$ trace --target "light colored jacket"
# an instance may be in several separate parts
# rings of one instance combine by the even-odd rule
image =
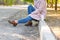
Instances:
[[[46,0],[34,0],[34,6],[36,10],[34,11],[30,14],[28,15],[30,16],[34,19],[39,20],[41,19],[41,15],[43,15],[44,18],[46,15]]]

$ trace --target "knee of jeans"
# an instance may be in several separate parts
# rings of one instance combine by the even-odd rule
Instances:
[[[28,8],[32,8],[34,6],[30,5],[29,4]]]

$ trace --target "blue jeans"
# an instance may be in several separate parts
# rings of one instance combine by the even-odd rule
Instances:
[[[25,23],[29,21],[33,20],[33,18],[29,16],[25,17],[27,18],[20,19],[19,18],[18,23]],[[31,5],[29,5],[28,8],[28,15],[32,13],[31,12],[35,11],[35,8]]]

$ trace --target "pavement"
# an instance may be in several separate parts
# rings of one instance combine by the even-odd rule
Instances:
[[[23,8],[23,9],[21,7],[15,7],[13,6],[13,7],[11,7],[9,6],[7,7],[7,6],[0,6],[0,40],[39,40],[39,31],[38,31],[39,30],[38,27],[36,27],[33,25],[33,27],[30,27],[30,26],[24,26],[24,24],[19,24],[15,27],[12,24],[9,24],[7,20],[15,20],[15,19],[20,19],[23,18],[27,16],[27,10]],[[33,24],[34,24],[34,23]]]
[[[33,27],[28,26],[24,26],[25,22],[24,24],[19,24],[15,27],[11,24],[8,23],[8,20],[15,20],[16,19],[17,20],[23,18],[24,18],[28,15],[27,12],[27,8],[25,8],[29,5],[25,6],[22,6],[24,5],[20,6],[19,5],[17,6],[13,6],[15,5],[11,6],[0,6],[0,40],[39,40],[40,39],[39,30],[38,26],[36,26],[34,25],[38,22],[33,21]],[[60,39],[60,34],[57,33],[60,33],[60,14],[52,14],[51,14],[50,8],[47,15],[48,16],[50,17],[47,17],[46,21],[49,27],[51,27],[52,30],[57,37],[58,38],[59,38],[58,40],[60,40]],[[60,11],[58,12],[59,13],[60,13]],[[54,12],[53,12],[52,13],[56,13]],[[50,19],[51,19],[51,20],[50,21]]]

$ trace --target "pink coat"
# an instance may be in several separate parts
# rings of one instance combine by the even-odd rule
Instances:
[[[29,15],[30,16],[34,19],[39,20],[40,20],[42,14],[45,18],[46,14],[46,0],[34,0],[34,6],[36,10]]]

